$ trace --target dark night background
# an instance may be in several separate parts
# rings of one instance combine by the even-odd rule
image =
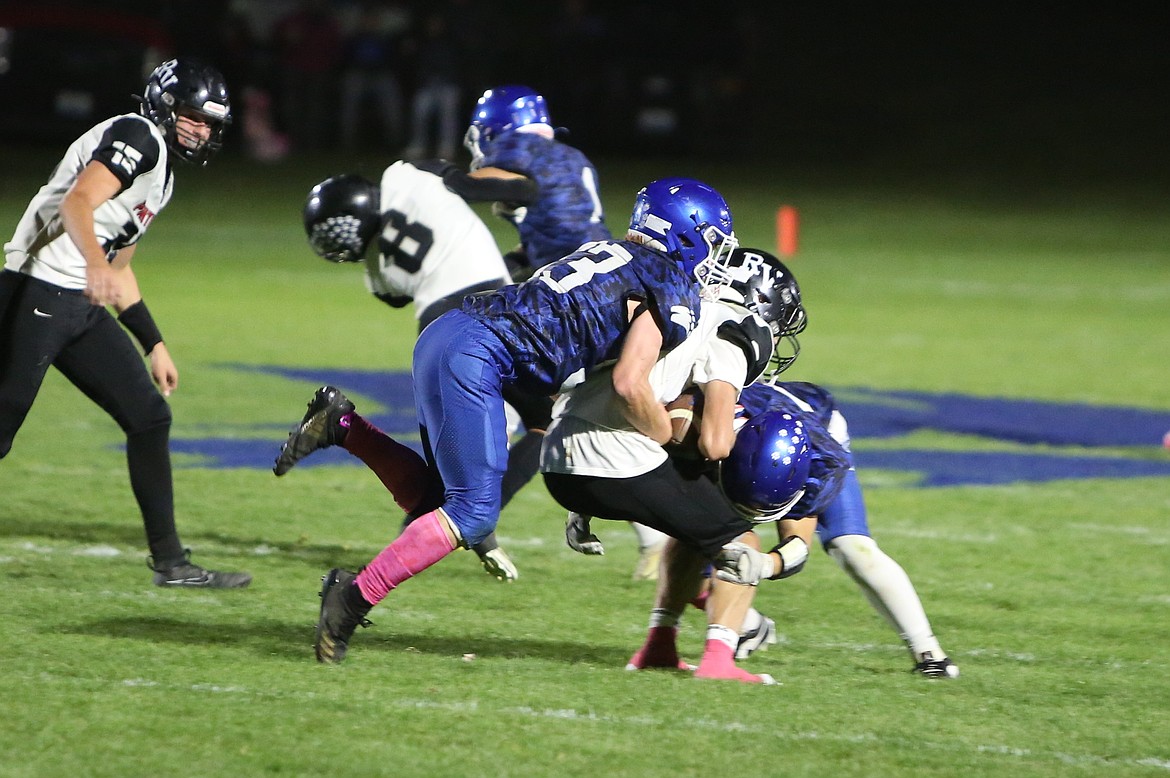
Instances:
[[[573,130],[569,141],[593,154],[701,154],[708,158],[781,160],[794,167],[831,169],[875,166],[906,171],[946,170],[1071,180],[1145,182],[1159,186],[1170,179],[1166,140],[1170,123],[1170,55],[1155,10],[1148,6],[1057,4],[852,3],[572,2],[383,2],[410,15],[410,29],[400,32],[395,66],[406,100],[423,77],[421,21],[434,10],[446,12],[462,58],[459,121],[462,130],[474,99],[488,85],[516,82],[532,85],[548,97],[555,122]],[[265,90],[273,98],[276,129],[297,136],[297,129],[278,112],[288,73],[270,30],[280,16],[298,9],[295,0],[62,2],[0,4],[0,27],[8,28],[6,72],[0,73],[3,143],[62,142],[107,115],[131,108],[123,96],[140,88],[142,53],[126,53],[148,41],[162,51],[201,55],[227,74],[241,124],[244,86]],[[102,92],[91,115],[64,122],[46,97],[70,86]],[[292,152],[336,148],[337,127],[328,126],[316,144],[294,143]],[[322,13],[343,15],[356,4],[309,0]],[[322,92],[327,117],[336,116],[337,89]],[[333,78],[345,64],[344,41],[332,66]],[[368,147],[381,143],[369,132],[358,140]]]

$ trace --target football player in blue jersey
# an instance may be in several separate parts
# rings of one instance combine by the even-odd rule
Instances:
[[[746,388],[739,397],[744,416],[751,418],[770,413],[786,413],[801,419],[809,430],[826,430],[826,435],[813,440],[814,448],[823,448],[833,441],[849,461],[843,484],[833,501],[817,512],[816,534],[823,548],[857,584],[874,609],[898,632],[910,651],[916,672],[930,678],[953,678],[959,676],[959,669],[943,650],[932,629],[916,590],[902,567],[879,548],[870,533],[862,491],[853,464],[846,421],[830,392],[818,385],[802,382],[761,382]],[[736,562],[760,561],[750,549]],[[799,505],[792,515],[801,515]]]
[[[466,174],[451,165],[443,176],[448,187],[470,201],[494,201],[493,211],[517,227],[521,243],[504,257],[514,278],[522,281],[536,270],[573,252],[585,242],[611,239],[600,199],[596,169],[581,151],[557,139],[545,98],[529,86],[507,85],[486,90],[477,102],[463,143],[472,155],[471,172]]]
[[[558,140],[544,97],[528,86],[507,85],[487,90],[477,101],[463,142],[472,155],[471,172],[465,172],[452,163],[428,168],[439,175],[448,189],[470,202],[494,201],[493,211],[517,227],[520,244],[503,256],[510,275],[516,281],[526,280],[536,269],[569,254],[586,242],[611,239],[599,198],[597,170],[582,152]],[[512,459],[504,486],[513,494],[536,474],[543,428],[526,424],[526,434],[512,445]],[[653,555],[654,531],[637,527],[648,557]],[[488,547],[498,547],[493,533],[483,542]]]
[[[72,143],[46,183],[31,200],[10,241],[4,245],[5,265],[0,275],[0,460],[6,456],[34,401],[50,364],[111,415],[126,435],[126,453],[131,485],[145,525],[154,584],[168,587],[239,588],[250,584],[250,574],[211,571],[192,563],[175,527],[169,438],[173,414],[164,398],[178,387],[178,372],[162,335],[144,301],[131,264],[141,237],[173,196],[172,159],[203,166],[219,151],[231,114],[227,85],[217,69],[183,56],[161,64],[150,74],[137,112],[114,116],[97,124]],[[135,337],[150,362],[149,372],[126,331]]]
[[[638,193],[624,241],[595,241],[543,268],[527,282],[467,298],[461,309],[441,315],[420,334],[414,352],[413,371],[416,408],[426,458],[415,462],[415,482],[430,485],[420,503],[405,507],[419,516],[358,574],[335,568],[324,577],[315,646],[318,662],[342,662],[351,636],[371,608],[402,583],[451,553],[456,547],[476,544],[495,528],[500,509],[501,479],[507,460],[503,390],[506,384],[533,396],[551,396],[581,381],[600,365],[610,363],[618,402],[630,424],[656,441],[667,442],[672,432],[668,413],[656,399],[647,378],[660,353],[681,344],[696,323],[701,296],[717,294],[719,272],[736,246],[731,211],[722,196],[708,185],[689,178],[669,178],[651,182]],[[303,424],[301,433],[287,444],[308,454],[315,440],[326,440],[347,423],[349,409],[339,402],[329,402]]]

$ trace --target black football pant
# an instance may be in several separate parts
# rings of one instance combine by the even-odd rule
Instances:
[[[544,473],[544,480],[550,495],[563,507],[590,517],[637,522],[665,533],[712,560],[723,545],[755,527],[732,506],[713,479],[691,464],[671,458],[653,470],[641,475],[625,478],[613,478],[555,473]]]
[[[6,269],[0,273],[0,459],[7,454],[34,401],[50,364],[115,420],[127,436],[127,458],[132,489],[141,511],[151,552],[157,566],[169,566],[183,557],[183,549],[174,524],[173,491],[169,451],[170,409],[151,378],[132,340],[106,308],[90,304],[82,292],[63,288]]]

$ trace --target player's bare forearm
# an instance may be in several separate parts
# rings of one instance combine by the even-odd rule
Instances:
[[[733,423],[734,409],[738,394],[735,386],[727,382],[715,380],[703,385],[704,404],[703,419],[698,443],[700,452],[709,460],[722,460],[730,454],[735,438]]]
[[[621,353],[613,369],[612,377],[613,387],[626,420],[636,429],[660,444],[665,444],[670,440],[672,432],[669,414],[664,406],[659,402],[649,382],[650,372],[659,356],[662,345],[662,336],[652,316],[635,314],[624,341]],[[633,310],[638,310],[637,304],[632,302]]]
[[[649,384],[647,382],[643,388],[628,387],[624,392],[615,388],[626,420],[637,430],[661,445],[665,445],[671,440],[672,430],[669,415],[664,406],[658,402]]]

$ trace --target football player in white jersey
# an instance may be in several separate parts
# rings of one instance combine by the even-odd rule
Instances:
[[[331,177],[311,189],[304,210],[304,223],[310,246],[319,256],[334,262],[364,262],[366,288],[379,299],[396,308],[413,303],[419,332],[442,314],[459,306],[466,295],[496,289],[513,282],[492,234],[464,199],[446,186],[442,177],[450,164],[440,160],[394,162],[383,173],[380,184],[352,174]],[[410,517],[415,500],[410,485],[397,483],[413,469],[402,466],[402,457],[414,458],[414,453],[386,436],[353,410],[352,403],[332,387],[322,387],[311,400],[306,414],[281,451],[273,471],[282,476],[304,456],[326,445],[340,445],[361,458],[381,479]],[[541,436],[551,417],[551,400],[507,391],[506,400],[528,432],[511,447],[502,489],[504,504],[537,472]],[[502,581],[516,580],[520,572],[492,534],[473,547],[487,572]],[[348,412],[351,425],[342,434],[323,437],[301,429],[315,416],[332,405]]]
[[[606,374],[596,374],[558,399],[542,452],[542,468],[550,493],[563,507],[582,515],[642,522],[670,535],[664,555],[647,643],[630,659],[627,669],[688,667],[679,658],[674,638],[683,607],[698,594],[705,564],[715,558],[724,544],[736,540],[760,546],[749,521],[726,499],[715,482],[669,456],[666,449],[637,431],[614,410],[612,382]],[[767,322],[743,306],[704,302],[698,324],[685,342],[658,361],[650,372],[650,382],[660,403],[675,399],[691,384],[703,387],[703,422],[697,443],[701,458],[715,462],[729,455],[735,438],[732,424],[739,391],[762,373],[773,355],[773,338],[786,333],[781,322],[804,321],[798,298],[772,311]],[[751,609],[753,588],[713,578],[706,609],[708,616],[707,643],[695,677],[771,684],[771,676],[750,674],[734,665],[744,619]],[[735,292],[763,267],[749,262],[751,249],[736,249],[727,267],[733,281],[724,289]],[[781,534],[803,532],[810,540],[815,520],[781,528]]]
[[[173,195],[172,156],[202,167],[218,150],[231,115],[228,91],[219,71],[193,59],[181,58],[164,62],[148,77],[139,113],[127,113],[100,122],[72,143],[48,180],[30,202],[10,241],[4,245],[5,265],[0,275],[0,458],[5,456],[33,403],[50,364],[110,414],[125,433],[130,482],[143,517],[156,586],[239,588],[250,584],[250,574],[211,571],[191,562],[175,528],[169,442],[171,411],[164,398],[178,387],[178,373],[158,327],[143,300],[130,263],[140,238]],[[126,331],[135,336],[150,362],[149,373]]]

